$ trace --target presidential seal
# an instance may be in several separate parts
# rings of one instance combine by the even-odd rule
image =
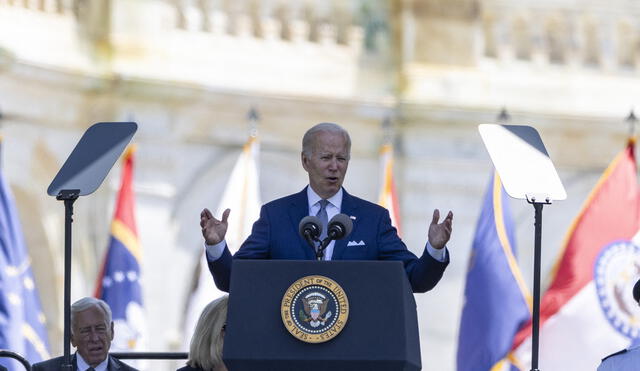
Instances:
[[[321,343],[332,339],[341,332],[347,322],[349,311],[348,299],[342,287],[329,278],[317,275],[303,277],[296,281],[287,289],[281,303],[281,314],[283,323],[291,335],[302,341],[310,343]]]
[[[609,323],[617,332],[626,337],[632,339],[640,337],[640,311],[632,296],[632,288],[640,276],[640,247],[629,241],[615,241],[603,249],[595,261],[594,272],[594,279],[600,306],[605,317]]]

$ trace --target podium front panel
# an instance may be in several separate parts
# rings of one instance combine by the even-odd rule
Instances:
[[[309,261],[272,260],[235,260],[233,264],[230,291],[230,298],[224,348],[224,360],[230,371],[254,370],[302,370],[306,371],[327,370],[373,371],[378,370],[417,370],[421,369],[419,339],[415,301],[402,263],[394,261]],[[343,288],[349,302],[349,316],[343,330],[329,341],[318,343],[305,343],[290,334],[283,323],[281,313],[281,302],[288,288],[299,279],[311,275],[320,275],[331,279]]]

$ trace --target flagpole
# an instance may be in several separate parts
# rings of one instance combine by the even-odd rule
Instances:
[[[388,145],[394,144],[393,143],[393,128],[392,123],[391,116],[390,114],[385,116],[381,124],[382,129],[383,133],[383,145],[389,144]]]
[[[258,129],[258,122],[260,118],[259,114],[256,108],[252,106],[249,111],[247,115],[248,125],[249,137],[253,138],[257,137]]]
[[[635,129],[637,121],[638,121],[633,109],[632,109],[629,114],[625,121],[629,124],[629,138],[634,138],[635,136]]]

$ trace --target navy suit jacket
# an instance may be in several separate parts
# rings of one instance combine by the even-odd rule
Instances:
[[[383,207],[350,195],[343,188],[343,198],[340,212],[353,218],[353,230],[345,239],[335,241],[332,260],[397,260],[402,261],[414,292],[425,292],[433,288],[441,278],[449,261],[448,252],[444,263],[437,261],[425,250],[420,258],[410,252],[397,234],[396,229],[392,226],[388,211]],[[301,192],[272,201],[262,206],[259,219],[254,223],[251,234],[232,258],[227,246],[219,259],[208,264],[216,285],[221,290],[228,292],[229,288],[232,259],[269,259],[316,260],[315,252],[298,233],[298,226],[301,219],[308,215],[309,210],[306,187]],[[363,241],[365,245],[347,246],[348,241]]]
[[[61,367],[64,362],[64,356],[60,356],[43,362],[35,363],[32,367],[32,371],[59,371]],[[114,357],[108,355],[109,360],[108,365],[108,371],[139,371]],[[71,363],[73,371],[77,371],[76,353],[71,355]]]

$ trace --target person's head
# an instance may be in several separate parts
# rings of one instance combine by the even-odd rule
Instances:
[[[215,370],[226,370],[222,358],[223,342],[226,325],[228,298],[228,294],[209,303],[202,312],[198,320],[191,340],[190,347],[188,365],[192,367],[199,367],[206,371]]]
[[[633,290],[633,296],[635,301],[640,305],[640,278],[635,284]]]
[[[109,349],[114,336],[112,317],[111,311],[107,303],[99,299],[89,297],[85,297],[72,304],[70,310],[70,325],[71,334],[70,338],[72,345],[76,347],[78,352],[82,357],[90,366],[95,367],[107,358]]]
[[[307,131],[303,137],[301,158],[303,167],[308,174],[310,187],[321,197],[325,199],[329,198],[339,191],[344,180],[350,158],[351,141],[348,132],[338,125],[331,123],[321,123],[314,126]]]

